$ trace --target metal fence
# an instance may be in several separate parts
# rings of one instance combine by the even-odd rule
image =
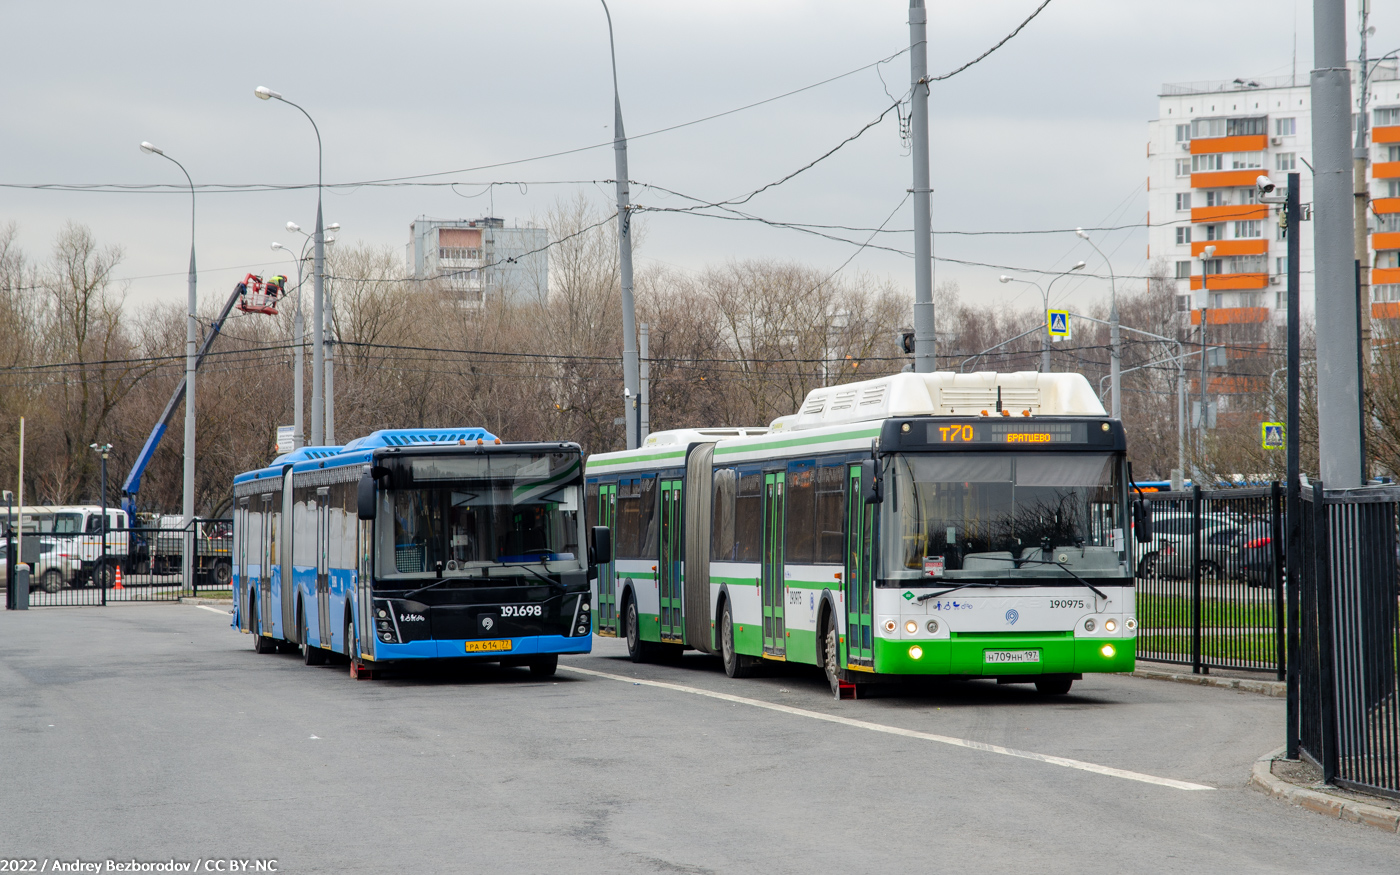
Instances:
[[[1290,599],[1290,612],[1299,618],[1289,644],[1297,671],[1289,674],[1289,757],[1303,755],[1322,768],[1324,781],[1357,790],[1400,798],[1400,667],[1396,662],[1400,647],[1400,566],[1397,555],[1397,522],[1400,518],[1400,487],[1375,487],[1327,492],[1319,482],[1303,492],[1296,600]]]
[[[32,607],[63,606],[97,606],[126,601],[174,601],[182,597],[229,590],[232,576],[232,525],[230,520],[195,520],[191,528],[139,528],[107,531],[105,541],[102,533],[27,533],[26,558],[32,558],[28,604]],[[184,577],[184,552],[192,547],[192,579]],[[9,565],[5,563],[7,608],[12,606]],[[4,549],[18,548],[18,539],[12,536],[0,542]]]
[[[1212,668],[1272,672],[1282,681],[1285,667],[1282,504],[1282,489],[1275,483],[1267,488],[1148,493],[1144,496],[1152,510],[1153,538],[1137,547],[1136,570],[1138,632],[1137,657],[1142,660],[1192,666],[1193,672],[1208,673]]]

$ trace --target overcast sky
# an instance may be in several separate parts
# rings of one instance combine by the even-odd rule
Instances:
[[[526,221],[579,190],[609,211],[613,171],[611,145],[549,159],[469,170],[611,141],[612,99],[606,20],[598,0],[407,2],[13,2],[3,4],[6,62],[1,183],[183,183],[176,167],[137,149],[147,139],[183,162],[197,183],[314,183],[317,143],[307,120],[291,106],[254,99],[253,87],[264,84],[306,107],[321,128],[327,184],[464,170],[433,178],[467,183],[454,187],[359,187],[326,190],[325,221],[342,223],[341,241],[404,246],[417,215]],[[1054,0],[1022,33],[982,63],[934,88],[930,100],[934,230],[1030,230],[1134,224],[1144,221],[1147,128],[1161,83],[1287,74],[1296,65],[1304,81],[1312,59],[1311,4],[1282,0]],[[907,3],[899,0],[705,0],[614,0],[611,4],[632,179],[707,199],[733,197],[781,177],[825,152],[875,118],[909,87],[908,54],[851,77],[757,108],[653,137],[636,136],[757,101],[861,67],[908,47]],[[122,246],[131,302],[183,301],[188,241],[187,194],[105,194],[0,189],[0,221],[16,221],[30,255],[46,256],[56,231],[69,219],[90,226],[101,242]],[[894,115],[812,170],[753,199],[745,210],[778,221],[912,229],[909,189],[911,168]],[[199,194],[197,239],[201,295],[222,298],[244,271],[276,267],[270,241],[292,244],[284,222],[314,225],[315,190]],[[798,259],[834,271],[857,247],[753,224],[654,212],[639,257],[689,271],[744,257]],[[1012,30],[1041,0],[930,3],[929,68],[934,75],[961,66]],[[1049,271],[1085,259],[1101,274],[1102,260],[1070,234],[937,238],[938,256]],[[1003,269],[939,263],[936,281],[956,279],[965,298],[1030,304],[1031,296],[995,281]],[[1141,228],[1095,234],[1119,276],[1145,273],[1146,233]],[[890,278],[912,290],[911,259],[866,249],[846,267]],[[1375,4],[1372,56],[1400,47],[1400,3]],[[1063,287],[1070,303],[1083,305],[1107,293],[1107,280],[1089,279]],[[638,187],[633,200],[653,207],[683,203]],[[912,233],[883,236],[886,245],[912,249]],[[1355,54],[1354,6],[1348,5],[1349,57]]]

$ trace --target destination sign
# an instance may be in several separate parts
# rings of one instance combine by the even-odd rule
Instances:
[[[927,442],[935,444],[969,444],[974,443],[1019,444],[1086,443],[1088,436],[1088,423],[980,421],[976,422],[948,424],[931,422],[927,426]]]

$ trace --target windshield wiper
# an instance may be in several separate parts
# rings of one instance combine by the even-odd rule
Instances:
[[[989,588],[1026,586],[1026,584],[1016,583],[1004,583],[981,581],[971,581],[949,587],[939,591],[922,595],[915,598],[915,601],[922,603],[927,600],[944,595],[963,588]]]
[[[542,580],[551,585],[567,589],[563,583],[552,579],[536,571],[527,564],[509,564],[503,563],[501,567],[517,567],[527,571]]]
[[[1107,595],[1071,570],[1065,563],[1055,561],[1027,559],[1017,560],[1020,563],[1047,565],[1053,565],[1059,567],[1080,583],[1087,587],[1099,598],[1106,600],[1109,599]]]

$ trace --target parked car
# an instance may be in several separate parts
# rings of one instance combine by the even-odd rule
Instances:
[[[40,536],[37,544],[38,556],[36,562],[22,564],[28,565],[30,572],[30,591],[40,589],[51,594],[78,583],[81,564],[81,557],[70,542],[64,539]],[[7,554],[0,540],[0,580],[8,580]]]
[[[1153,538],[1151,543],[1138,545],[1137,576],[1160,576],[1183,579],[1192,577],[1193,537],[1195,519],[1191,513],[1171,511],[1152,517]],[[1236,557],[1245,530],[1238,519],[1223,513],[1208,513],[1201,516],[1201,554],[1197,559],[1203,577],[1218,577],[1227,572],[1234,573],[1240,563]]]

